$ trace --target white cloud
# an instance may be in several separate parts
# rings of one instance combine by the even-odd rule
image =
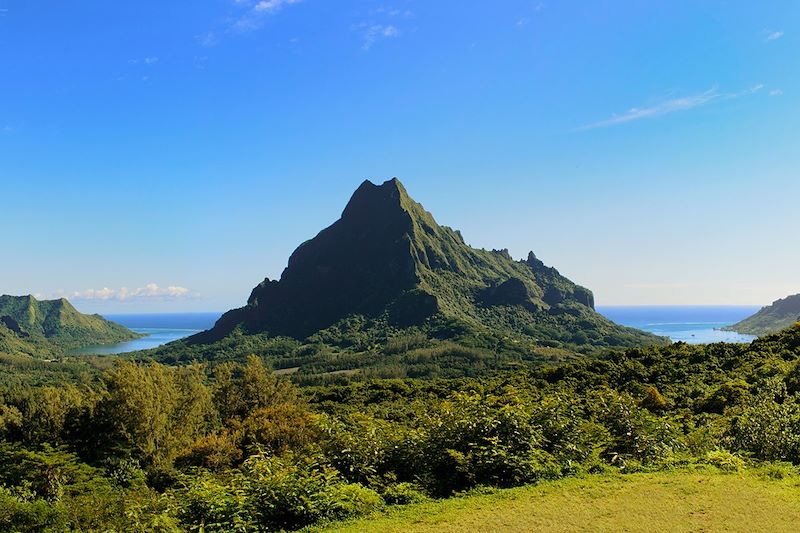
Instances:
[[[783,95],[783,91],[780,89],[771,89],[769,93],[770,96],[779,96]]]
[[[578,131],[582,131],[619,125],[644,119],[651,119],[678,112],[691,110],[718,101],[732,99],[756,93],[764,88],[764,84],[757,84],[750,88],[736,93],[721,93],[716,86],[699,94],[683,97],[670,99],[647,107],[639,107],[631,108],[627,112],[578,128]]]
[[[259,0],[255,2],[248,0],[234,0],[234,4],[246,7],[247,11],[233,22],[232,29],[241,32],[247,32],[257,30],[263,25],[264,17],[276,13],[285,7],[291,5],[298,4],[303,0]]]
[[[362,47],[363,51],[369,51],[372,47],[379,39],[392,38],[397,37],[399,33],[398,29],[392,25],[372,24],[374,25],[362,25],[364,29],[364,39]]]
[[[780,39],[784,35],[784,31],[765,30],[764,32],[766,35],[765,39],[764,39],[766,42],[773,41]]]
[[[88,289],[81,291],[75,291],[69,293],[59,290],[57,296],[66,298],[77,301],[117,301],[121,302],[126,301],[149,300],[171,300],[187,298],[197,296],[190,289],[179,286],[173,286],[161,287],[154,283],[149,283],[143,287],[131,289],[124,287],[118,289],[114,289],[106,287],[99,289]]]
[[[302,0],[261,0],[255,5],[254,10],[264,12],[274,12],[280,9],[285,5],[289,5],[298,3]]]
[[[128,60],[130,64],[136,64],[151,65],[157,63],[159,60],[159,58],[154,56],[147,57]]]
[[[215,46],[219,40],[216,32],[210,31],[196,37],[199,44],[204,47],[209,48]]]

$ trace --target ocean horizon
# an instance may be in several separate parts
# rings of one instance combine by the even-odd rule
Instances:
[[[721,328],[732,325],[757,312],[762,307],[755,305],[693,305],[687,306],[671,305],[622,306],[598,306],[597,311],[616,323],[670,338],[673,342],[685,342],[691,344],[702,344],[720,342],[751,342],[756,337],[723,330]]]

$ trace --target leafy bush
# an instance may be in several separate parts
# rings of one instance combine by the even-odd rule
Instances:
[[[457,393],[427,416],[421,428],[421,435],[417,444],[417,457],[415,468],[425,485],[438,494],[447,494],[482,484],[511,486],[554,475],[555,469],[552,457],[538,447],[543,440],[541,429],[532,424],[530,413],[523,402],[513,393],[500,397],[486,397],[476,393]]]
[[[731,472],[735,472],[743,470],[745,467],[745,461],[741,458],[733,454],[726,450],[717,450],[713,451],[710,451],[704,456],[704,463],[712,465],[724,471]]]
[[[611,440],[604,452],[616,463],[624,464],[631,460],[645,464],[657,463],[682,447],[676,427],[668,421],[656,416],[646,409],[640,408],[631,396],[608,390],[597,393],[590,402],[600,422],[609,431]]]
[[[786,396],[785,384],[773,380],[766,388],[744,405],[740,414],[733,419],[729,435],[735,449],[747,451],[764,460],[800,462],[800,405],[798,405],[796,396]]]
[[[367,513],[379,507],[383,501],[377,493],[358,484],[347,484],[335,470],[328,466],[318,457],[279,458],[260,455],[245,461],[245,484],[244,489],[251,518],[259,528],[276,529],[290,529],[297,528],[322,520],[343,519]]]
[[[59,504],[55,506],[43,499],[35,497],[32,493],[23,493],[15,492],[0,486],[0,531],[10,531],[22,533],[29,532],[52,531],[67,530],[67,509]]]
[[[176,500],[179,504],[177,515],[181,522],[191,531],[216,532],[226,532],[247,531],[251,525],[247,512],[242,480],[236,476],[232,482],[225,483],[206,475],[200,475],[193,478],[188,478],[186,487],[176,493]]]
[[[387,504],[394,505],[405,505],[415,503],[420,503],[428,499],[426,495],[420,490],[418,486],[412,483],[405,482],[389,484],[382,492],[382,497]]]

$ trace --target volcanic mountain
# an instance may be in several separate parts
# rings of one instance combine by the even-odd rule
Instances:
[[[777,332],[790,327],[800,321],[800,294],[786,297],[787,298],[777,300],[770,305],[762,308],[758,312],[738,323],[724,329],[750,335],[765,335],[771,333]]]
[[[460,232],[438,224],[421,205],[412,200],[399,180],[393,179],[378,186],[366,180],[355,192],[339,220],[296,249],[279,281],[266,279],[254,288],[246,306],[225,313],[212,329],[189,338],[188,344],[216,342],[234,332],[246,334],[260,333],[303,339],[353,316],[365,318],[367,327],[424,328],[428,325],[447,323],[452,332],[479,334],[490,330],[536,342],[555,341],[578,345],[615,346],[662,342],[660,338],[614,324],[595,311],[593,293],[567,279],[552,267],[545,266],[531,251],[526,260],[514,261],[507,251],[475,249],[466,244]]]
[[[38,300],[31,295],[23,296],[1,295],[0,300],[0,353],[22,353],[31,354],[38,353],[51,354],[55,351],[88,345],[118,342],[139,337],[139,335],[118,324],[109,321],[98,315],[88,315],[78,312],[66,299],[46,300]]]

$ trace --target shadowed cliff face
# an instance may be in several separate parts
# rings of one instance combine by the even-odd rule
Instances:
[[[299,247],[292,255],[279,281],[266,279],[253,290],[246,306],[226,313],[211,330],[192,337],[189,342],[213,342],[241,327],[248,333],[266,332],[270,334],[304,338],[350,315],[383,316],[392,324],[401,326],[420,324],[435,314],[475,324],[487,320],[486,309],[512,307],[531,313],[561,314],[565,307],[572,307],[572,314],[594,313],[592,293],[561,276],[556,269],[546,266],[531,253],[527,261],[514,261],[507,251],[478,250],[467,245],[459,232],[437,224],[432,215],[410,198],[402,184],[396,178],[379,185],[366,181],[355,192],[339,220]]]
[[[407,293],[418,285],[420,280],[410,238],[413,228],[411,215],[402,204],[409,200],[399,181],[395,179],[378,186],[366,180],[355,192],[339,220],[302,245],[292,254],[279,282],[266,279],[253,290],[246,307],[226,314],[215,329],[217,334],[228,332],[239,323],[251,331],[265,330],[275,334],[304,337],[333,324],[340,319],[351,314],[377,315],[401,298],[397,305],[403,307],[403,314],[409,314],[408,305],[414,306],[414,301],[403,303],[407,298],[416,299],[413,293]],[[435,302],[419,295],[419,313],[410,312],[417,317],[398,317],[402,322],[425,317],[436,312]]]

